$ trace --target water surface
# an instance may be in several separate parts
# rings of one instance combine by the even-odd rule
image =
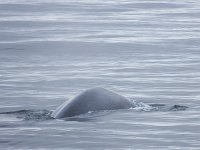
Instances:
[[[110,0],[106,1],[100,0],[89,1],[85,0],[57,0],[53,1],[47,0],[12,0],[5,0],[0,2],[0,112],[27,110],[20,113],[0,114],[0,149],[93,149],[145,149],[149,150],[164,149],[198,150],[200,146],[199,142],[200,136],[199,118],[200,110],[200,53],[199,49],[200,33],[200,4],[198,0],[171,1],[167,0]],[[107,88],[131,99],[148,104],[164,104],[168,107],[175,105],[188,106],[185,111],[156,111],[122,110],[105,113],[100,112],[98,115],[68,120],[58,120],[46,118],[46,112],[54,110],[58,106],[86,89],[99,86]],[[37,114],[44,114],[44,118],[38,118]],[[26,118],[30,114],[31,118]]]

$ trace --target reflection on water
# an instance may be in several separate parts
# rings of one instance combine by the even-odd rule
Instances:
[[[106,2],[99,0],[94,1],[76,0],[72,2],[70,1],[62,1],[58,0],[54,1],[45,1],[47,0],[35,1],[32,0],[28,1],[10,1],[6,0],[0,2],[1,10],[0,23],[1,43],[19,43],[40,41],[70,41],[105,42],[109,42],[113,43],[120,42],[130,43],[134,42],[141,43],[149,43],[172,42],[175,44],[182,42],[197,44],[200,36],[199,27],[199,11],[200,3],[197,1],[171,1],[167,0],[163,1],[142,1],[136,0],[132,1],[128,0],[111,0]]]

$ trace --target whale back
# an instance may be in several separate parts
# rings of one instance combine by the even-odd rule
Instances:
[[[132,103],[129,100],[122,96],[111,91],[107,90],[103,88],[95,88],[87,90],[74,98],[64,103],[53,112],[52,115],[53,118],[61,118],[70,117],[86,113],[90,111],[110,110],[120,109],[124,109],[132,107]]]

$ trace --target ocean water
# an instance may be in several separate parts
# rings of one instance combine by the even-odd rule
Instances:
[[[143,150],[172,150],[176,149],[185,150],[200,150],[200,2],[196,0],[109,0],[105,1],[99,0],[0,0],[0,149],[5,150],[18,149],[22,150],[35,149],[43,150],[47,149],[70,150],[76,149],[99,150],[105,149],[130,150],[134,149]],[[139,106],[134,109],[98,112],[64,120],[51,119],[49,114],[61,104],[85,90],[94,87],[101,87],[111,90],[128,98],[142,104],[158,106],[158,110],[146,110],[144,106]],[[182,110],[172,109],[174,105],[188,107]]]

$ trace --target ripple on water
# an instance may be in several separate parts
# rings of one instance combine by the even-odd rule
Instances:
[[[0,98],[1,112],[9,112],[0,116],[0,149],[132,149],[165,149],[198,150],[200,146],[199,109],[200,57],[199,53],[200,25],[200,4],[198,0],[184,0],[180,1],[160,0],[153,1],[129,0],[110,0],[106,1],[98,0],[77,0],[73,1],[65,0],[42,0],[38,1],[32,0],[2,0],[0,5]],[[83,90],[98,86],[113,90],[120,94],[143,103],[135,109],[104,112],[92,112],[88,114],[64,120],[51,119],[49,110],[53,110],[59,105]],[[151,104],[152,111],[143,111],[150,107],[144,107],[144,104]]]

